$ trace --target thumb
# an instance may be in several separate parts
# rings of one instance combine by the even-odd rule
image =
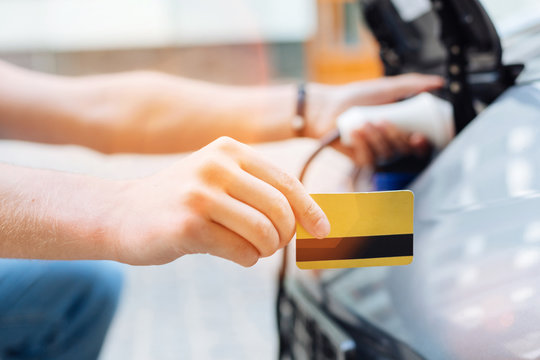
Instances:
[[[385,87],[382,95],[386,98],[386,102],[393,102],[418,94],[422,92],[434,90],[442,87],[445,81],[442,77],[434,75],[426,75],[414,73],[401,75],[386,78]]]

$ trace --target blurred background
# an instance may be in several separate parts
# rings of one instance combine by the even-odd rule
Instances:
[[[305,76],[324,82],[340,82],[377,76],[381,71],[374,42],[362,26],[362,20],[356,1],[332,0],[272,0],[201,0],[197,1],[177,0],[0,0],[0,57],[9,61],[41,71],[73,75],[119,71],[146,68],[207,80],[239,84],[260,84],[279,79],[297,79]]]

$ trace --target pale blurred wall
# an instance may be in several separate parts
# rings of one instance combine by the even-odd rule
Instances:
[[[0,0],[0,58],[22,66],[47,72],[74,75],[144,69],[154,69],[185,76],[224,83],[251,84],[302,77],[304,73],[304,43],[314,32],[316,14],[314,0],[196,0]]]
[[[270,44],[263,47],[249,44],[239,45],[208,46],[173,48],[152,48],[125,50],[102,50],[67,52],[53,52],[29,51],[13,53],[7,53],[0,51],[0,59],[28,68],[46,72],[68,75],[80,75],[146,69],[152,69],[183,76],[222,83],[244,85],[257,84],[303,78],[304,70],[304,54],[303,43],[284,43],[282,44]]]

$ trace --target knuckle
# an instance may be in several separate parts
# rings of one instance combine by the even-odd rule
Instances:
[[[394,127],[390,125],[385,125],[385,126],[381,128],[381,133],[386,136],[392,140],[397,140],[400,138],[400,134],[398,130]]]
[[[265,221],[261,220],[255,224],[255,231],[261,241],[259,247],[259,251],[262,257],[266,257],[271,255],[278,249],[279,245],[279,236],[276,229],[274,227],[269,221]]]
[[[280,245],[282,245],[291,239],[294,233],[295,225],[295,218],[289,203],[283,195],[280,192],[272,203],[272,213],[276,223],[280,225]]]
[[[271,238],[273,230],[269,223],[268,222],[263,220],[258,220],[260,221],[255,222],[254,227],[255,232],[262,238],[265,239]]]
[[[217,148],[223,151],[229,151],[233,150],[237,148],[239,144],[239,142],[227,136],[223,136],[214,141],[214,143]]]
[[[295,178],[285,172],[281,171],[280,172],[279,178],[279,182],[286,193],[292,193],[297,192],[301,185],[298,179]]]
[[[247,249],[242,256],[240,260],[239,264],[247,268],[254,266],[258,261],[259,260],[259,256],[257,252],[251,248],[247,248]]]
[[[280,220],[286,220],[289,216],[291,213],[291,209],[289,204],[287,200],[283,194],[279,193],[278,193],[272,197],[271,203],[272,213]]]
[[[233,161],[237,162],[243,158],[248,155],[253,157],[254,151],[250,146],[245,144],[226,136],[219,138],[213,143],[217,152],[222,154]]]
[[[197,216],[193,214],[190,214],[183,217],[180,221],[179,227],[180,233],[180,237],[185,238],[192,238],[196,236],[200,232],[201,228],[201,219]]]
[[[206,191],[200,186],[191,186],[187,193],[187,199],[190,204],[193,203],[199,203],[205,201],[207,197]]]
[[[212,184],[218,183],[222,184],[229,180],[232,176],[233,171],[230,163],[225,159],[221,159],[218,157],[208,157],[200,167],[198,173],[198,174],[203,181]]]
[[[218,172],[222,167],[223,162],[218,159],[220,158],[212,156],[204,159],[200,166],[201,173],[205,174],[209,172],[211,173],[214,172]]]
[[[293,237],[295,233],[296,229],[296,224],[294,221],[284,226],[285,229],[282,236],[279,246],[279,248],[286,246]]]
[[[196,185],[191,187],[188,191],[186,195],[185,203],[190,209],[196,213],[200,213],[207,209],[211,204],[212,197],[208,190],[207,190],[201,186]]]
[[[318,208],[315,204],[314,202],[310,202],[305,208],[303,212],[303,218],[310,222],[313,226],[315,224],[318,219],[319,213],[320,213]]]

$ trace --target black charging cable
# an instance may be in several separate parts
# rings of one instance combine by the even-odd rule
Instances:
[[[323,137],[319,141],[319,145],[308,158],[304,164],[299,176],[299,180],[303,183],[307,171],[310,165],[323,149],[332,144],[340,139],[339,129],[335,129]],[[282,262],[279,273],[279,289],[283,286],[284,277],[286,272],[287,262],[288,244],[283,250]]]
[[[323,149],[332,144],[340,139],[340,134],[338,129],[335,129],[320,139],[318,146],[308,158],[305,163],[299,175],[299,180],[303,183],[307,171],[310,165]],[[280,302],[284,295],[284,285],[288,262],[288,250],[289,244],[283,248],[282,261],[278,275],[278,289],[276,303],[276,319],[278,328],[278,332],[281,328],[280,319]],[[279,359],[286,353],[284,338],[283,340],[280,332],[279,345]],[[355,168],[355,173],[359,173],[358,172]]]

